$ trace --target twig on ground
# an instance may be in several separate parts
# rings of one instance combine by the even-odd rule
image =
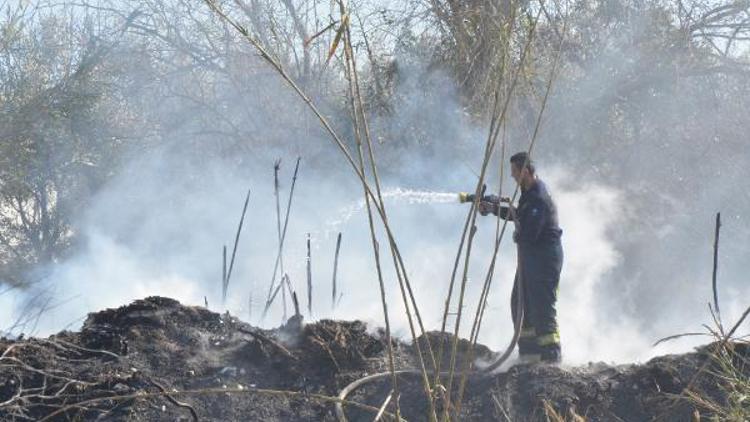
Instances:
[[[375,413],[379,411],[377,407],[324,395],[304,392],[253,388],[206,388],[208,389],[172,391],[169,394],[173,396],[195,396],[217,394],[254,394],[300,398],[315,400],[325,403],[342,403]],[[164,392],[152,393],[145,393],[140,391],[132,394],[101,397],[85,400],[79,402],[66,405],[57,409],[38,421],[39,422],[44,422],[52,420],[59,415],[66,413],[70,410],[80,408],[84,406],[107,401],[121,401],[137,399],[144,399],[165,396]],[[395,417],[391,414],[386,414],[390,417]]]
[[[685,333],[668,336],[660,339],[654,343],[653,343],[652,347],[658,346],[659,344],[677,339],[684,337],[693,336],[707,336],[711,337],[712,335],[708,333],[690,332],[689,333]]]
[[[162,385],[151,378],[146,378],[150,383],[159,389],[170,402],[179,407],[188,409],[189,410],[194,421],[198,421],[199,419],[196,410],[190,405],[186,403],[179,401],[172,397],[168,391]]]
[[[278,342],[258,332],[253,331],[245,329],[240,327],[238,331],[251,336],[261,341],[269,344],[273,346],[283,353],[287,357],[294,360],[299,360],[295,355],[291,353],[288,349]]]
[[[378,412],[373,420],[373,422],[378,422],[381,418],[384,412],[391,400],[393,396],[394,392],[392,389],[381,406]]]
[[[512,422],[510,418],[502,405],[499,401],[495,394],[492,394],[491,397],[495,406],[497,413],[498,413],[503,416],[504,419],[509,422]]]

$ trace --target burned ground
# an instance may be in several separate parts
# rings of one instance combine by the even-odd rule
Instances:
[[[305,326],[292,322],[275,330],[261,330],[226,314],[218,314],[203,308],[184,306],[169,298],[151,297],[117,309],[110,309],[89,315],[80,332],[63,332],[45,339],[0,340],[0,420],[39,420],[69,405],[66,411],[53,416],[50,420],[199,420],[218,421],[243,420],[285,421],[336,420],[333,403],[320,396],[337,396],[342,387],[366,375],[387,371],[387,350],[382,331],[371,331],[361,322],[322,320]],[[643,365],[612,366],[600,363],[576,368],[541,365],[513,367],[506,372],[490,376],[470,375],[461,410],[462,420],[501,420],[524,421],[547,420],[550,409],[570,419],[579,414],[593,421],[689,420],[695,410],[688,401],[677,399],[713,350],[711,344],[690,354],[659,357]],[[402,415],[408,420],[426,420],[427,408],[419,376],[404,375],[400,379]],[[347,399],[378,408],[391,389],[389,377],[357,388]],[[720,404],[727,400],[723,383],[709,373],[698,377],[692,389]],[[415,346],[396,342],[398,369],[416,368]],[[349,420],[372,420],[374,414],[369,410],[345,406]],[[747,344],[734,344],[737,358],[746,360],[750,355]],[[477,357],[488,357],[490,351],[480,346]],[[439,344],[436,333],[431,335],[433,347]],[[746,376],[750,368],[740,365]]]

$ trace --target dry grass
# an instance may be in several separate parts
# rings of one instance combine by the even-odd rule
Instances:
[[[747,336],[736,335],[738,329],[750,314],[749,306],[729,331],[725,331],[724,325],[711,308],[714,327],[706,325],[707,335],[712,337],[715,341],[709,346],[710,352],[708,357],[695,374],[681,394],[674,396],[673,406],[686,401],[696,409],[692,419],[699,421],[703,418],[712,421],[720,421],[743,422],[750,421],[750,361],[747,353],[750,349],[750,343]],[[718,390],[711,394],[703,389],[698,381],[702,377],[709,377],[711,387]],[[697,332],[668,337],[665,341],[689,335],[696,335]]]
[[[738,348],[750,348],[750,342],[744,341],[736,341],[728,344],[710,357],[712,369],[706,371],[706,375],[715,379],[724,399],[719,401],[710,397],[704,392],[696,388],[686,390],[682,398],[696,407],[698,413],[711,421],[721,421],[744,422],[750,420],[750,378],[748,374],[750,370],[750,362],[746,356],[738,352]]]
[[[561,413],[551,404],[549,400],[543,400],[543,409],[548,422],[585,422],[587,419],[577,413],[573,407],[569,407],[565,413]]]

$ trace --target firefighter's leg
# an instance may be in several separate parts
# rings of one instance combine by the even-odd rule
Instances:
[[[554,247],[546,260],[546,265],[539,269],[534,287],[533,322],[537,330],[536,344],[543,361],[552,362],[561,362],[561,345],[557,318],[556,305],[559,283],[559,279],[562,260],[562,250]]]
[[[548,289],[541,304],[538,322],[539,329],[537,333],[536,342],[541,356],[541,360],[551,362],[561,362],[561,345],[559,331],[556,319],[556,312],[555,303],[557,295],[557,288],[554,289]]]
[[[523,301],[524,311],[524,317],[522,322],[518,345],[519,357],[522,362],[527,362],[532,363],[541,359],[536,342],[536,331],[532,323],[529,311],[529,293],[526,287],[528,283],[524,283],[525,288]],[[520,311],[518,308],[518,274],[516,274],[516,281],[512,292],[511,301],[511,306],[513,321],[515,322]]]

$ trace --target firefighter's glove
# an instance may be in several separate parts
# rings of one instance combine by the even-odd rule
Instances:
[[[498,211],[498,204],[493,202],[483,200],[479,202],[478,208],[478,212],[483,216],[485,216],[491,213],[497,215]]]
[[[513,222],[517,222],[517,211],[515,207],[511,204],[509,204],[507,208],[507,219]]]

